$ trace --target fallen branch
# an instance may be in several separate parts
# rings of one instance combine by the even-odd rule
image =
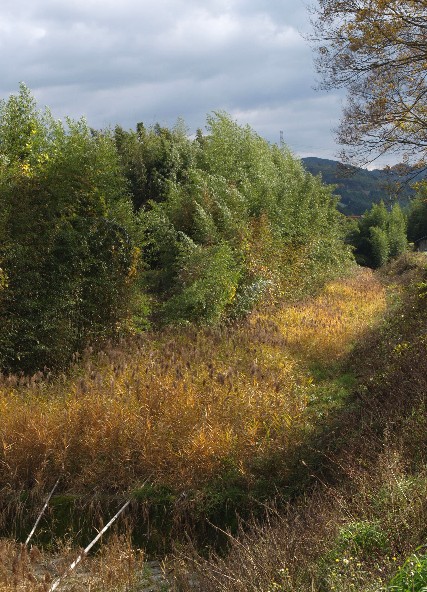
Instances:
[[[58,577],[52,584],[48,592],[53,592],[60,584],[75,568],[82,560],[99,539],[109,528],[115,521],[118,517],[126,508],[130,504],[130,500],[128,500],[115,515],[103,528],[92,541],[69,567],[62,576]]]
[[[25,542],[24,546],[27,546],[33,535],[45,511],[48,506],[50,500],[59,483],[60,479],[60,476],[49,494],[43,507],[34,525]]]

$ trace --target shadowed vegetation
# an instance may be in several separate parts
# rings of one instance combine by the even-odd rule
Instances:
[[[267,591],[328,591],[422,592],[427,581],[425,561],[427,471],[425,438],[426,430],[425,398],[427,393],[425,280],[426,268],[424,256],[401,259],[385,271],[385,277],[393,294],[400,293],[400,301],[392,302],[388,318],[380,330],[376,329],[353,350],[349,365],[358,376],[359,384],[343,406],[334,409],[301,447],[295,469],[299,488],[304,483],[305,496],[283,508],[277,509],[271,504],[266,520],[243,525],[239,536],[229,536],[229,550],[226,556],[212,554],[207,560],[191,548],[176,554],[176,590]],[[187,586],[189,571],[194,585]]]

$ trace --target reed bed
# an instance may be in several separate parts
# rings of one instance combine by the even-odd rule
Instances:
[[[75,492],[100,491],[114,493],[127,491],[144,482],[161,483],[180,491],[197,488],[231,470],[250,482],[255,466],[271,453],[284,455],[301,440],[307,406],[316,384],[306,366],[313,361],[333,363],[342,357],[385,308],[384,290],[368,270],[360,270],[351,277],[328,284],[318,296],[297,305],[256,312],[242,324],[216,329],[175,328],[159,333],[149,333],[131,343],[123,343],[97,354],[88,353],[77,363],[70,375],[48,379],[40,374],[30,377],[4,376],[0,385],[0,484],[14,491],[48,488],[62,474],[61,489]]]

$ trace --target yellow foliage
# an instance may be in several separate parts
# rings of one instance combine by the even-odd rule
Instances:
[[[250,479],[254,462],[271,454],[283,455],[300,441],[306,419],[305,412],[315,383],[306,369],[308,361],[337,361],[385,307],[384,293],[371,272],[362,269],[349,278],[331,283],[316,297],[299,304],[256,313],[239,326],[216,329],[167,329],[161,333],[147,333],[135,343],[112,348],[98,355],[89,355],[76,367],[73,376],[49,382],[39,375],[30,378],[4,377],[0,387],[0,481],[17,490],[34,482],[42,484],[58,474],[75,491],[124,491],[145,481],[160,482],[179,489],[200,486],[221,475],[225,467],[233,467],[243,478]]]
[[[362,269],[352,276],[328,284],[322,292],[317,297],[295,305],[286,307],[281,312],[277,319],[284,334],[289,347],[303,359],[322,361],[328,361],[339,360],[363,334],[385,309],[386,303],[384,290],[380,289],[377,282],[374,278],[371,269]]]
[[[21,170],[23,175],[29,177],[31,176],[32,172],[30,164],[25,162],[21,164]]]

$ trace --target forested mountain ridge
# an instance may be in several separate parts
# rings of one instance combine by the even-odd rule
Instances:
[[[399,168],[395,167],[388,169],[377,169],[371,170],[344,165],[338,161],[314,157],[306,157],[301,160],[307,171],[314,175],[321,174],[324,183],[337,185],[334,193],[340,197],[339,209],[347,215],[361,215],[375,203],[379,203],[382,199],[386,204],[394,203],[397,199],[401,206],[406,206],[411,198],[415,195],[415,191],[411,186],[411,181],[418,181],[425,178],[425,172],[421,171],[417,176],[409,169],[402,169],[403,165]]]

